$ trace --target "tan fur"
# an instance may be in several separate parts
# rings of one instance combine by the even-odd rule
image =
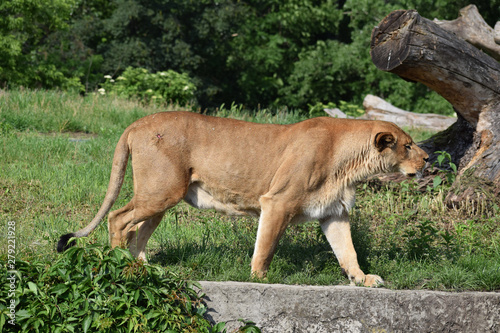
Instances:
[[[385,122],[326,118],[316,118],[290,125],[258,124],[185,112],[167,112],[147,116],[135,122],[125,130],[116,148],[108,191],[101,208],[89,226],[75,233],[64,236],[87,236],[111,208],[120,190],[129,154],[133,156],[134,197],[127,205],[109,214],[109,236],[112,247],[128,243],[133,254],[145,260],[145,249],[147,241],[167,210],[183,200],[196,207],[211,208],[230,214],[260,216],[251,272],[258,277],[265,276],[280,238],[288,225],[318,219],[342,268],[352,282],[371,286],[383,282],[377,275],[366,275],[360,270],[351,238],[348,211],[354,204],[356,182],[376,173],[398,171],[411,175],[418,175],[426,165],[427,154],[414,144],[411,138],[394,124]],[[60,248],[66,246],[61,237]]]

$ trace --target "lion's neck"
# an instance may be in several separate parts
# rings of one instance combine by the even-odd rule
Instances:
[[[342,160],[338,162],[334,171],[333,176],[334,182],[339,183],[344,186],[350,186],[371,176],[376,174],[389,172],[392,168],[390,164],[379,154],[375,153],[370,147],[365,147],[356,151],[350,158]]]

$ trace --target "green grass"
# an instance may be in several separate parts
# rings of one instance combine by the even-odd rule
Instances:
[[[25,91],[7,91],[0,94],[0,213],[1,227],[0,258],[5,259],[7,251],[7,222],[14,221],[16,225],[16,255],[19,259],[53,261],[58,257],[55,248],[59,236],[87,225],[98,209],[106,192],[114,147],[123,129],[136,119],[165,108],[145,107],[130,101],[94,95],[83,97],[57,92]],[[356,206],[351,215],[354,242],[362,268],[367,272],[382,275],[388,288],[401,289],[472,290],[500,290],[500,209],[491,203],[451,210],[444,205],[445,187],[421,193],[412,180],[402,184],[382,184],[372,181],[359,185]],[[200,211],[181,203],[168,212],[148,244],[149,260],[192,279],[250,281],[250,264],[257,226],[257,219],[228,217],[212,211]],[[317,222],[290,227],[282,238],[268,276],[269,283],[333,285],[348,284]],[[298,113],[282,111],[261,111],[252,116],[240,108],[234,107],[218,111],[222,115],[262,122],[290,123],[303,119]],[[85,241],[104,245],[108,243],[107,227],[105,222]],[[114,209],[124,205],[132,196],[132,181],[129,173]],[[413,136],[427,137],[430,133],[412,132]]]

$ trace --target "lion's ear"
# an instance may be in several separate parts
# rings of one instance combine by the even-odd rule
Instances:
[[[383,151],[385,148],[392,147],[395,143],[395,138],[392,133],[388,132],[379,132],[375,137],[375,146],[379,152]]]

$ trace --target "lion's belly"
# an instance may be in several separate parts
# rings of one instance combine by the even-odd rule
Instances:
[[[233,193],[226,192],[222,190],[214,191],[207,188],[200,182],[195,182],[190,185],[184,200],[192,206],[201,209],[214,209],[229,215],[244,215],[259,216],[260,212],[260,208],[258,204],[248,202],[241,197]]]
[[[258,199],[251,200],[243,195],[228,191],[209,187],[201,181],[196,181],[190,185],[184,200],[192,206],[201,209],[214,209],[228,215],[242,215],[259,216],[261,211],[260,205]],[[307,200],[302,206],[301,212],[292,219],[291,224],[297,224],[314,220],[320,220],[332,216],[339,216],[347,212],[354,206],[355,200],[355,187],[350,188],[344,188],[339,191],[334,191],[325,189]]]
[[[314,197],[304,204],[302,208],[302,213],[300,216],[299,221],[306,220],[320,220],[332,216],[340,216],[350,211],[350,210],[355,204],[355,187],[347,187],[336,191],[330,190],[321,191]]]

